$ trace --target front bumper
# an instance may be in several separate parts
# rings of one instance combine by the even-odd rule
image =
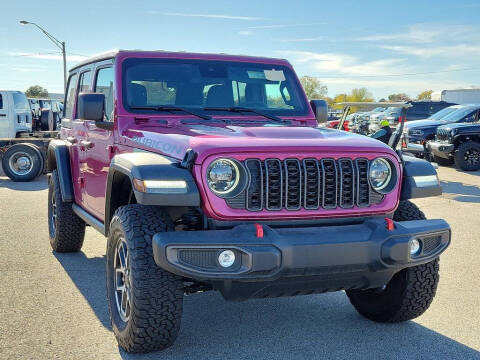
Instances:
[[[428,142],[427,146],[429,150],[432,154],[446,159],[450,159],[453,154],[454,148],[454,144],[447,143],[435,141],[432,141]]]
[[[412,153],[417,154],[423,154],[425,149],[422,143],[423,139],[408,135],[408,134],[404,133],[403,136],[403,140],[402,144],[404,144],[407,146],[402,146],[402,148]]]
[[[372,219],[358,224],[299,228],[271,228],[265,225],[261,226],[263,237],[259,236],[259,225],[240,225],[228,230],[212,230],[189,232],[176,232],[156,233],[153,238],[153,253],[157,265],[170,272],[190,279],[213,282],[225,297],[242,298],[257,297],[268,288],[273,286],[281,290],[301,288],[310,291],[328,291],[352,288],[366,288],[379,287],[387,283],[394,274],[404,268],[428,262],[439,256],[450,245],[450,226],[443,220],[424,220],[396,222],[393,230],[387,230],[384,219]],[[222,268],[218,262],[218,254],[228,248],[236,254],[234,263],[229,269]],[[422,243],[420,254],[411,257],[409,243],[415,237]],[[237,288],[242,288],[241,295],[235,292],[235,284]]]

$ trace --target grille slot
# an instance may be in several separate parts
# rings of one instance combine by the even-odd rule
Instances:
[[[247,159],[245,163],[250,178],[250,182],[247,191],[247,199],[246,204],[247,210],[254,211],[258,211],[262,210],[263,206],[263,173],[262,164],[260,160],[254,159]]]
[[[282,210],[283,190],[283,173],[282,164],[280,160],[276,159],[266,159],[265,162],[266,191],[265,194],[266,198],[266,202],[265,206],[267,210]]]
[[[354,160],[347,158],[342,158],[337,160],[329,158],[319,160],[311,158],[301,160],[295,159],[287,159],[283,160],[270,158],[265,160],[251,159],[244,160],[244,164],[249,177],[249,183],[243,196],[244,202],[244,208],[250,211],[260,211],[264,209],[272,211],[287,210],[297,210],[304,209],[308,210],[345,208],[364,207],[381,202],[385,197],[372,191],[368,180],[369,160],[364,158],[358,158]],[[239,196],[233,201],[226,201],[233,208],[238,208],[243,197]]]
[[[322,159],[321,161],[322,171],[324,175],[323,178],[323,201],[322,206],[326,209],[331,209],[336,208],[337,204],[337,167],[335,161],[332,159]]]
[[[438,128],[436,134],[436,138],[437,140],[446,141],[449,139],[450,134],[450,130],[444,129],[442,129]]]
[[[288,210],[299,210],[301,206],[302,180],[302,173],[300,164],[299,160],[295,159],[288,159],[284,161],[285,169],[285,208]]]
[[[357,195],[356,200],[357,206],[361,207],[365,207],[370,205],[370,188],[368,180],[368,176],[369,164],[367,159],[360,158],[355,160],[356,168],[356,173]]]
[[[322,173],[319,166],[317,161],[314,159],[303,159],[304,181],[304,208],[310,210],[317,210],[320,206],[320,200],[322,197],[323,192],[322,179]]]
[[[339,165],[340,187],[339,203],[340,207],[345,208],[352,208],[354,205],[354,170],[353,163],[351,159],[341,159],[338,161]]]

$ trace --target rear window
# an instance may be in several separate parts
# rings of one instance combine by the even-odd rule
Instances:
[[[26,98],[25,94],[21,93],[13,93],[14,110],[15,109],[16,110],[23,111],[21,110],[29,111],[30,109],[27,98]]]

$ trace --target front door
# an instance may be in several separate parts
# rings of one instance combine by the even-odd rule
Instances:
[[[89,120],[85,120],[85,124],[87,131],[84,171],[83,174],[85,180],[84,194],[87,208],[92,215],[103,221],[105,213],[105,193],[110,162],[114,154],[114,146],[113,125],[111,130],[107,130],[96,126],[94,121]],[[111,66],[102,65],[97,67],[93,84],[93,91],[97,93],[103,93],[105,96],[105,112],[104,121],[113,123],[114,72]]]

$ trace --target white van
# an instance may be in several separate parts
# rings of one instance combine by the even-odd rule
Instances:
[[[32,113],[27,99],[24,93],[19,91],[8,91],[0,90],[0,138],[17,138],[22,133],[28,133],[32,132]]]

